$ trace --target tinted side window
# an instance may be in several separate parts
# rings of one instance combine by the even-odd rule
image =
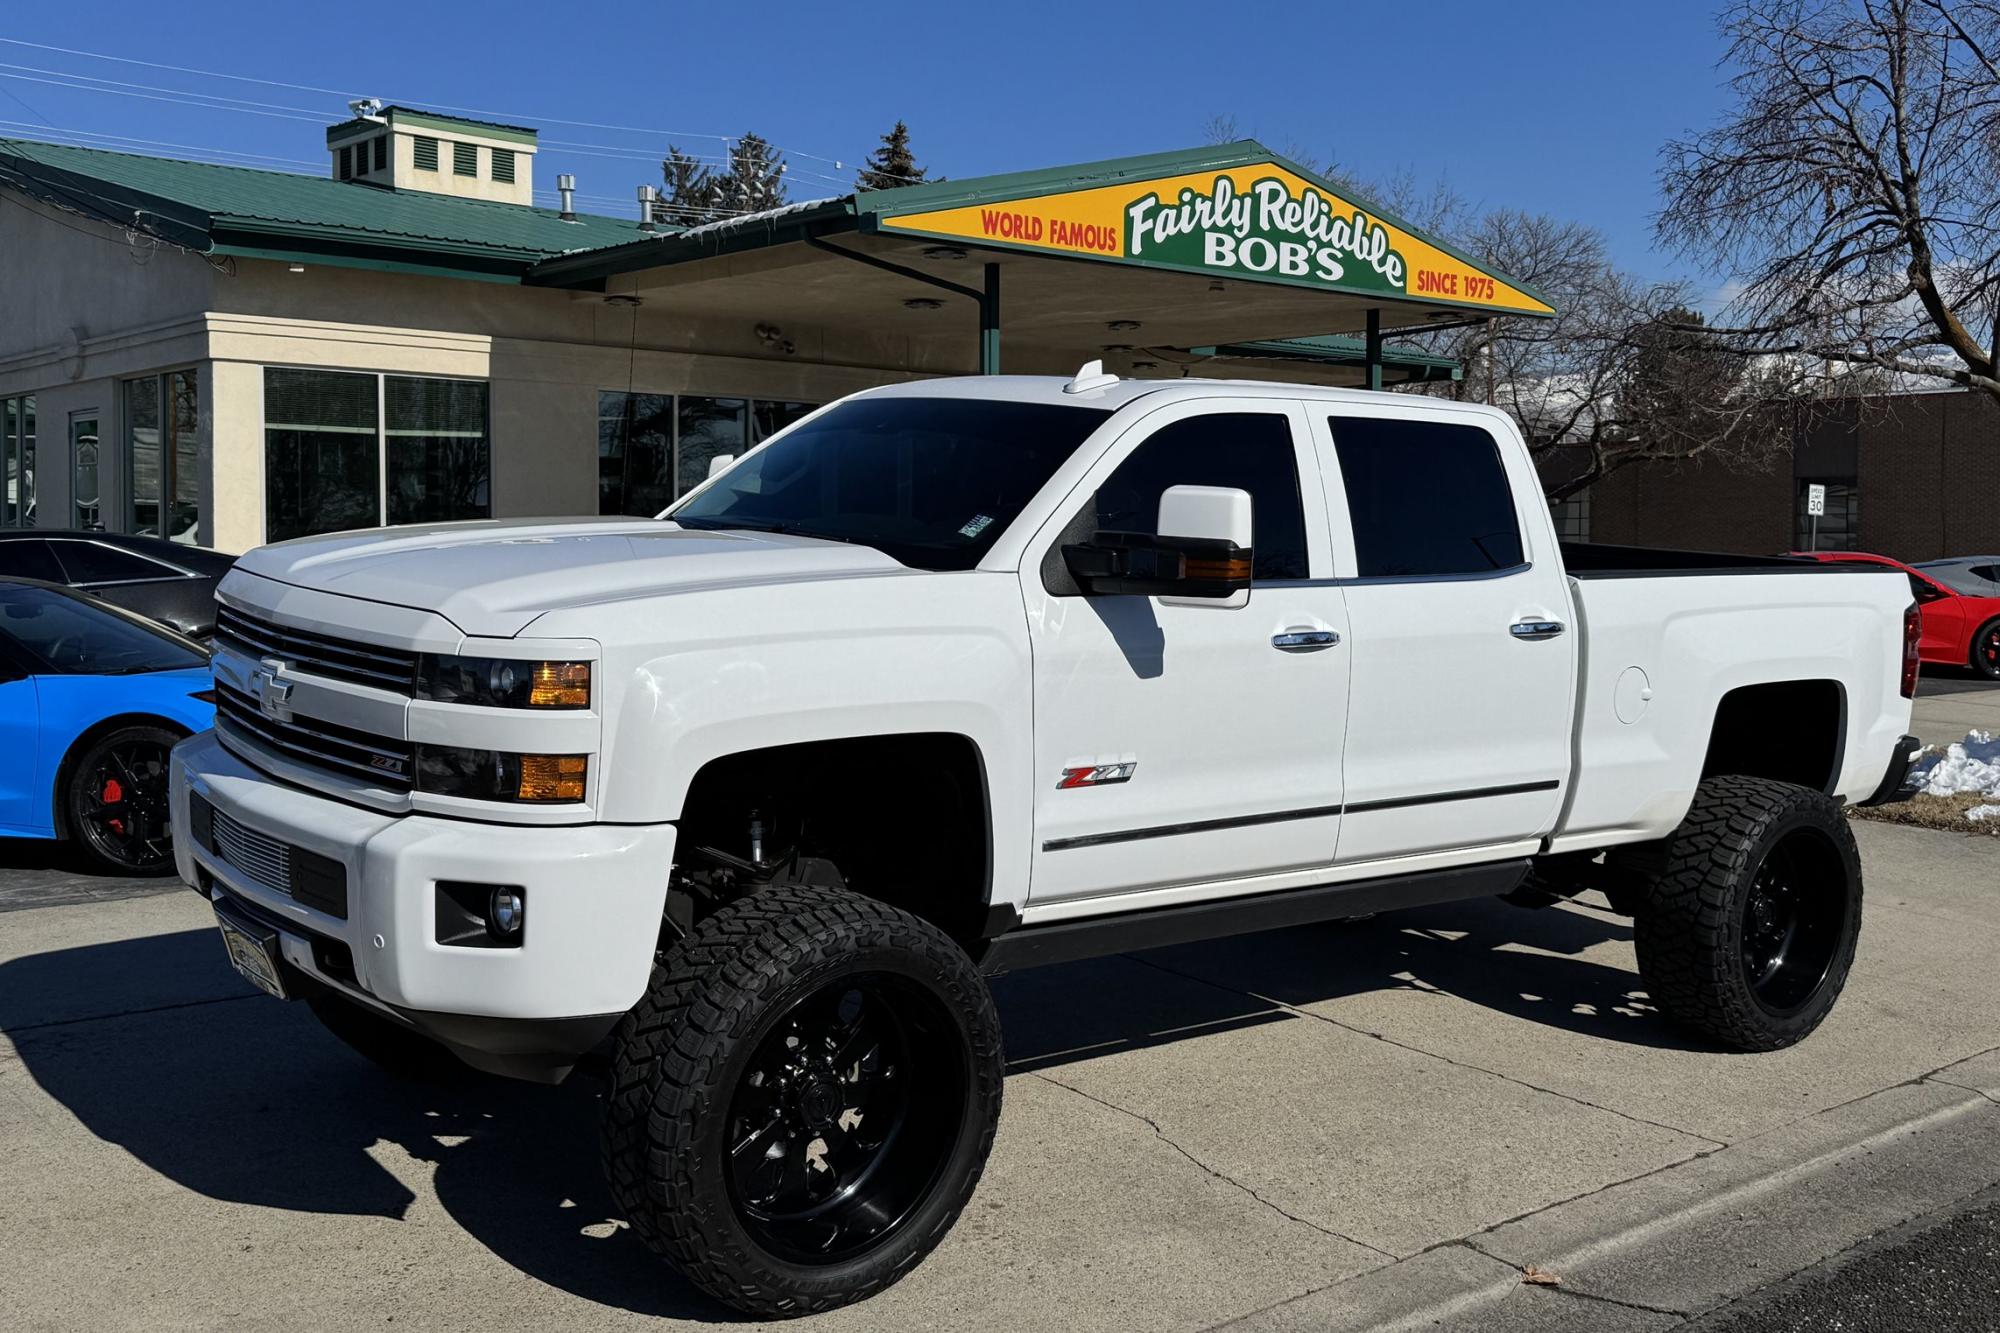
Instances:
[[[93,542],[66,540],[51,543],[71,583],[81,584],[168,578],[178,576],[179,571],[145,558]]]
[[[57,583],[65,582],[63,572],[47,548],[47,543],[39,540],[0,541],[0,575],[37,579]]]
[[[1096,525],[1100,530],[1156,534],[1161,493],[1174,485],[1198,485],[1242,489],[1253,497],[1254,580],[1306,579],[1308,567],[1303,507],[1291,429],[1286,416],[1269,413],[1224,413],[1194,417],[1165,426],[1142,443],[1101,486],[1096,496]]]
[[[1522,564],[1523,548],[1513,498],[1494,439],[1483,428],[1439,422],[1338,417],[1330,420],[1354,533],[1361,577],[1432,576],[1486,572]]]

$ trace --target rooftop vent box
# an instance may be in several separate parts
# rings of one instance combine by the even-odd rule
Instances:
[[[349,104],[355,115],[325,131],[331,175],[342,181],[530,206],[533,199],[533,159],[538,147],[536,130],[382,104],[378,99],[362,98]]]

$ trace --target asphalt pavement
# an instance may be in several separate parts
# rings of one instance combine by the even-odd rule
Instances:
[[[2000,1194],[1989,1191],[1945,1214],[1918,1220],[1692,1325],[1687,1333],[1918,1333],[1986,1333],[2000,1329]]]

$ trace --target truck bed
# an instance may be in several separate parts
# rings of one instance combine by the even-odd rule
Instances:
[[[1761,574],[1849,574],[1872,571],[1868,565],[1830,562],[1788,555],[1746,555],[1663,548],[1572,542],[1558,542],[1566,570],[1577,579],[1641,578],[1690,575],[1701,576]]]

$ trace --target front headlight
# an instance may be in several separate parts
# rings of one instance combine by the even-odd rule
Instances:
[[[581,709],[589,706],[590,664],[586,662],[556,662],[424,654],[419,662],[418,696],[436,701],[509,708]]]
[[[528,803],[580,802],[585,798],[586,755],[523,754],[420,744],[416,748],[416,784],[418,791],[476,799]]]

